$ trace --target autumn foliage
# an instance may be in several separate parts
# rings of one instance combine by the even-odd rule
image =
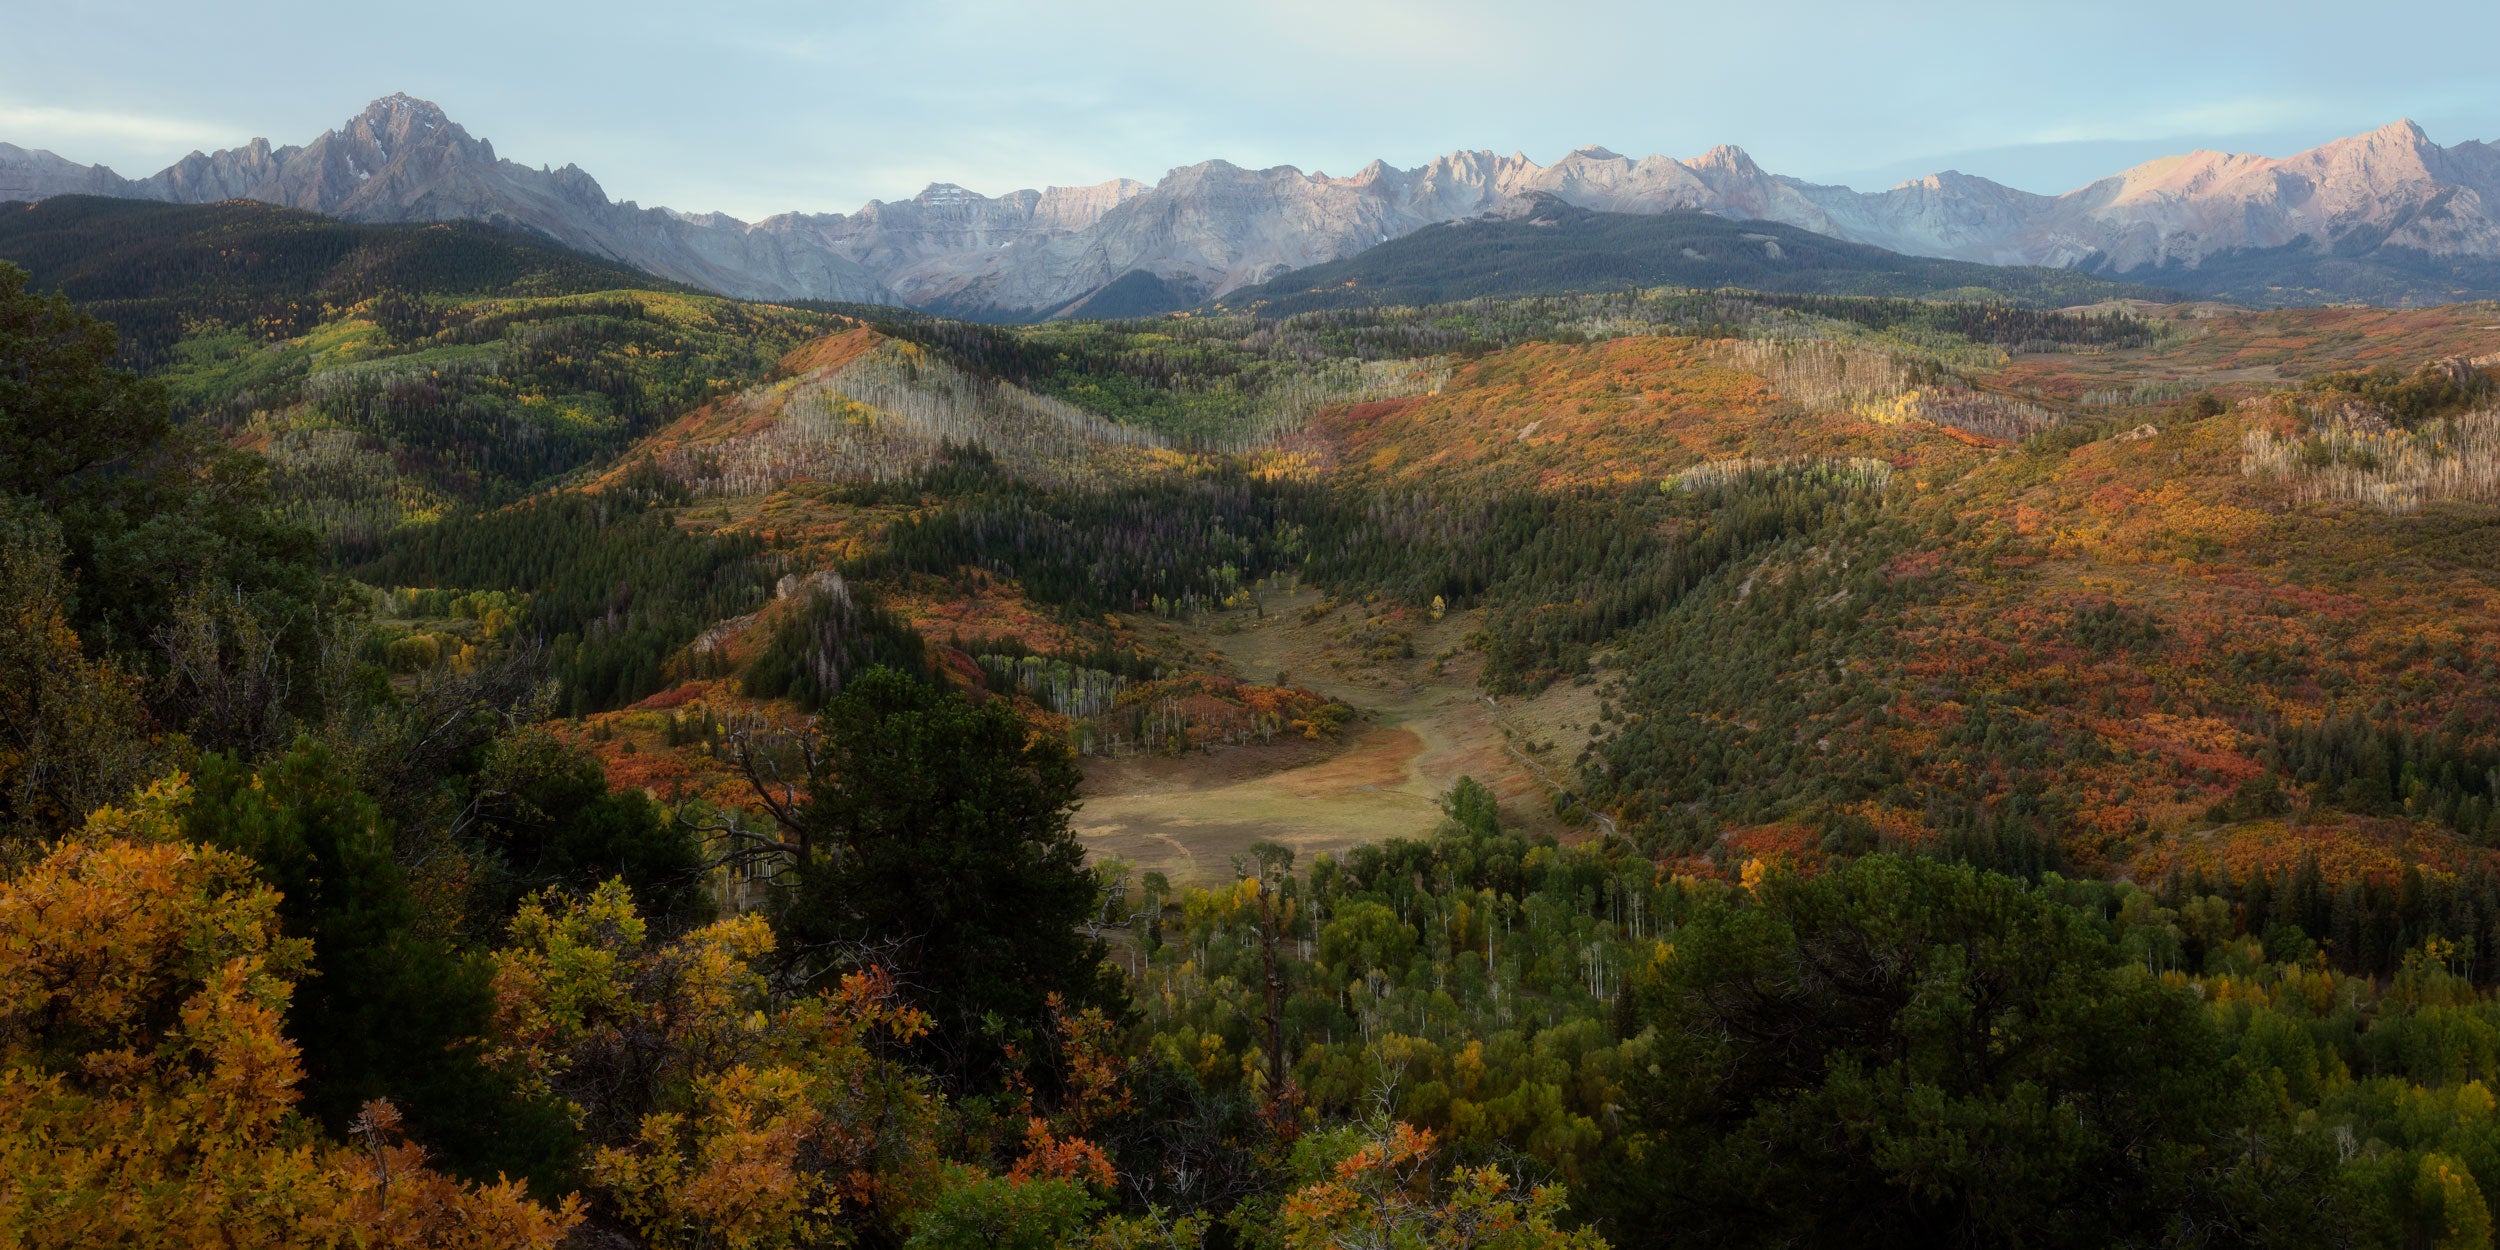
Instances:
[[[941,1106],[927,1080],[878,1052],[881,1042],[909,1043],[929,1027],[926,1015],[901,1003],[890,978],[874,970],[847,975],[834,992],[776,1005],[765,975],[775,936],[759,915],[724,920],[671,941],[655,941],[624,886],[612,882],[580,902],[530,900],[512,922],[510,946],[498,957],[500,1060],[536,1087],[566,1099],[595,1147],[589,1170],[594,1201],[656,1246],[807,1246],[864,1227],[893,1223],[925,1200],[936,1179]]]
[[[464,1185],[426,1167],[424,1150],[396,1137],[396,1112],[385,1103],[368,1107],[360,1146],[329,1144],[291,1112],[300,1071],[296,1048],[279,1031],[288,993],[309,952],[278,932],[275,894],[259,884],[251,861],[171,837],[186,791],[177,778],[150,789],[130,810],[106,808],[0,889],[0,1124],[0,1235],[11,1245],[554,1246],[580,1217],[572,1199],[552,1208],[532,1201],[517,1184]]]
[[[1402,1122],[1346,1129],[1315,1145],[1319,1150],[1351,1148],[1314,1180],[1289,1194],[1281,1207],[1282,1244],[1290,1250],[1346,1250],[1351,1247],[1388,1246],[1426,1250],[1606,1250],[1608,1242],[1591,1229],[1566,1230],[1562,1222],[1566,1198],[1560,1186],[1527,1187],[1495,1164],[1438,1171],[1435,1135]]]

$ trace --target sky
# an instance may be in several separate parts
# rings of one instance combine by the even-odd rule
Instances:
[[[2500,81],[2485,56],[2500,40],[2500,5],[2486,0],[1991,3],[1375,0],[903,2],[519,0],[339,4],[182,0],[0,0],[0,139],[144,177],[185,154],[247,142],[304,143],[395,90],[431,100],[507,159],[588,169],[614,198],[753,218],[784,210],[843,211],[947,181],[985,192],[1141,178],[1209,158],[1348,174],[1376,157],[1408,167],[1461,147],[1523,152],[1544,163],[1584,144],[1685,158],[1733,142],[1773,172],[1872,189],[1949,168],[2052,194],[2149,158],[2200,147],[2281,155],[2410,116],[2440,142],[2500,138]]]

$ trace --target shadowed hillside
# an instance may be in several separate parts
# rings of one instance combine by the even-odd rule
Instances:
[[[2054,308],[2114,298],[2173,298],[2153,287],[2108,281],[2067,270],[1995,266],[1908,256],[1773,223],[1735,220],[1692,210],[1643,215],[1594,212],[1540,194],[1517,213],[1430,226],[1339,261],[1296,270],[1265,284],[1236,291],[1222,299],[1221,306],[1272,315],[1370,305],[1416,305],[1475,299],[1669,286],[1707,289],[1731,287],[1768,292],[1991,300]]]
[[[0,204],[0,258],[28,270],[35,290],[57,290],[117,325],[124,361],[142,368],[160,364],[188,321],[217,320],[300,334],[322,317],[324,305],[352,303],[378,296],[553,296],[622,289],[687,290],[634,269],[483,224],[370,225],[249,201],[188,205],[62,195],[33,204]]]

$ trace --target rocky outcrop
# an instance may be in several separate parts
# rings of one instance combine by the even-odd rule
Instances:
[[[1780,223],[1909,254],[1988,263],[2081,267],[2117,274],[2195,266],[2215,252],[2302,246],[2346,256],[2378,249],[2482,261],[2500,259],[2500,146],[2475,141],[2442,148],[2407,121],[2282,159],[2200,152],[2154,161],[2057,197],[2033,194],[1951,171],[1871,194],[1774,175],[1731,146],[1686,161],[1582,147],[1549,165],[1484,151],[1460,151],[1404,171],[1377,161],[1346,177],[1212,161],[1173,170],[1152,186],[1128,180],[992,196],[937,183],[907,201],[873,201],[852,214],[784,214],[757,222],[616,203],[580,168],[532,169],[503,160],[429,103],[396,94],[304,146],[272,148],[266,141],[187,158],[143,181],[0,143],[0,200],[80,193],[198,202],[247,197],[365,221],[479,220],[509,225],[694,286],[750,298],[892,301],[959,312],[1059,313],[1119,283],[1118,305],[1211,298],[1301,267],[1343,258],[1422,227],[1499,211],[1540,193],[1592,210],[1633,213],[1691,210]]]

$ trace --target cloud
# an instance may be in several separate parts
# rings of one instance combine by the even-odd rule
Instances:
[[[188,117],[173,117],[111,111],[25,105],[0,101],[0,135],[39,146],[54,144],[108,144],[116,147],[158,149],[227,147],[240,142],[237,127]],[[86,160],[74,152],[63,155]]]
[[[2018,137],[2015,143],[2052,144],[2127,141],[2152,136],[2210,135],[2215,136],[2278,134],[2288,130],[2320,124],[2353,126],[2355,109],[2336,107],[2314,96],[2246,95],[2199,101],[2148,110],[2104,110],[2088,117],[2071,118]]]

